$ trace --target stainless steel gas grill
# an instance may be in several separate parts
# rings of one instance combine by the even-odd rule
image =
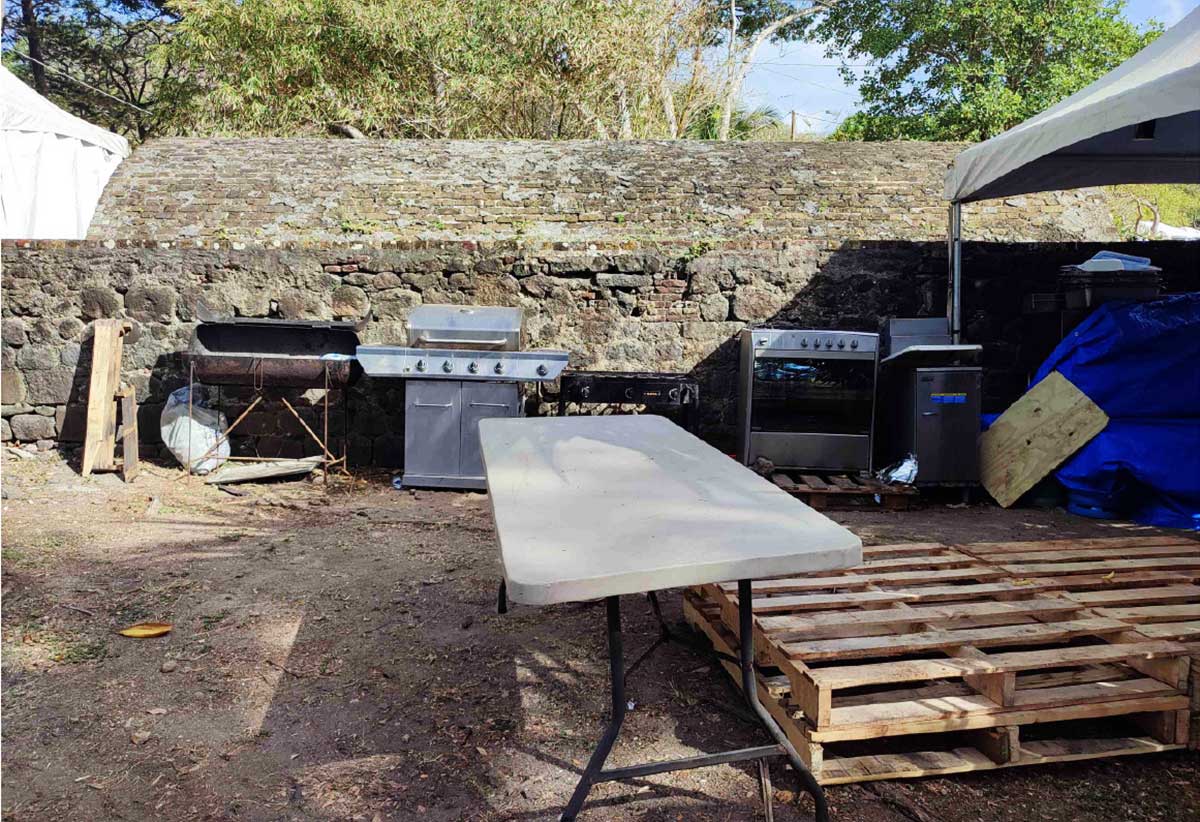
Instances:
[[[841,331],[756,328],[741,332],[738,457],[748,466],[761,457],[780,467],[835,471],[863,471],[871,469],[879,335]]]
[[[553,350],[523,351],[523,311],[517,308],[444,305],[424,305],[413,309],[408,318],[406,346],[368,345],[357,347],[357,358],[365,373],[375,378],[399,378],[406,379],[404,485],[425,487],[485,488],[484,473],[479,443],[478,422],[484,418],[522,416],[520,383],[554,381],[567,365],[568,352]]]

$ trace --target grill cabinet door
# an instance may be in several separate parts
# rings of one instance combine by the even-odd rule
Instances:
[[[425,380],[413,379],[406,381],[405,420],[405,474],[429,477],[452,477],[458,475],[460,462],[460,447],[461,383],[456,380]]]
[[[478,426],[480,420],[495,417],[516,417],[520,415],[518,384],[514,383],[464,382],[462,386],[462,419],[460,439],[460,465],[462,477],[483,478],[484,472]]]

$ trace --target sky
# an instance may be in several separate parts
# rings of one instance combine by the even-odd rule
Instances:
[[[858,99],[855,89],[843,83],[837,70],[838,61],[826,58],[824,45],[812,43],[795,43],[773,44],[767,43],[760,51],[744,86],[743,97],[749,107],[768,105],[777,110],[786,123],[792,110],[797,111],[797,132],[828,133],[843,119],[855,110]],[[1126,17],[1137,25],[1154,19],[1168,26],[1173,25],[1199,4],[1200,0],[1128,0],[1125,10]]]

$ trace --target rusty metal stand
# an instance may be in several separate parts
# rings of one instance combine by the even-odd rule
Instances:
[[[280,393],[275,396],[300,425],[304,431],[321,449],[321,466],[323,470],[323,482],[328,485],[328,477],[331,470],[338,469],[346,476],[350,476],[347,466],[348,434],[348,421],[344,422],[343,429],[341,456],[335,457],[329,447],[329,424],[330,402],[329,368],[327,363],[324,367],[324,387],[322,419],[323,436],[318,436],[304,420],[292,404]],[[201,463],[217,450],[260,403],[271,398],[270,392],[264,385],[262,373],[262,362],[257,361],[253,384],[254,396],[250,403],[234,421],[202,455],[195,459],[191,458],[190,450],[193,419],[192,391],[194,387],[194,363],[189,368],[188,416],[189,428],[188,461],[188,474],[193,473],[196,465]],[[233,461],[256,462],[272,462],[287,461],[292,458],[274,457],[247,457],[230,455],[227,459]],[[342,387],[342,404],[344,417],[349,417],[349,400],[348,387]],[[216,410],[220,411],[222,403],[219,385]]]

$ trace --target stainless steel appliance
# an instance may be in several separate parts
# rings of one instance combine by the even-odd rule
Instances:
[[[836,471],[871,470],[879,336],[871,333],[767,328],[752,328],[741,332],[738,457],[746,466],[763,457],[780,467]]]
[[[679,409],[681,426],[694,433],[699,411],[699,386],[697,381],[686,374],[655,372],[569,371],[561,376],[558,406],[558,416],[566,416],[568,402],[579,405],[594,404],[633,404],[646,406],[658,413]]]
[[[522,415],[520,383],[551,381],[560,374],[568,362],[568,352],[552,350],[523,351],[523,312],[516,308],[447,305],[423,305],[411,310],[407,323],[405,346],[369,345],[357,347],[357,358],[365,373],[375,378],[405,378],[405,443],[403,484],[424,487],[484,488],[485,482],[478,432],[479,420],[489,417],[516,417]]]
[[[918,467],[916,485],[968,485],[977,483],[979,472],[977,439],[979,435],[983,370],[975,364],[983,348],[978,345],[952,344],[947,318],[933,318],[893,318],[885,324],[882,336],[885,357],[880,361],[881,418],[878,427],[880,461],[887,465],[913,453]]]

